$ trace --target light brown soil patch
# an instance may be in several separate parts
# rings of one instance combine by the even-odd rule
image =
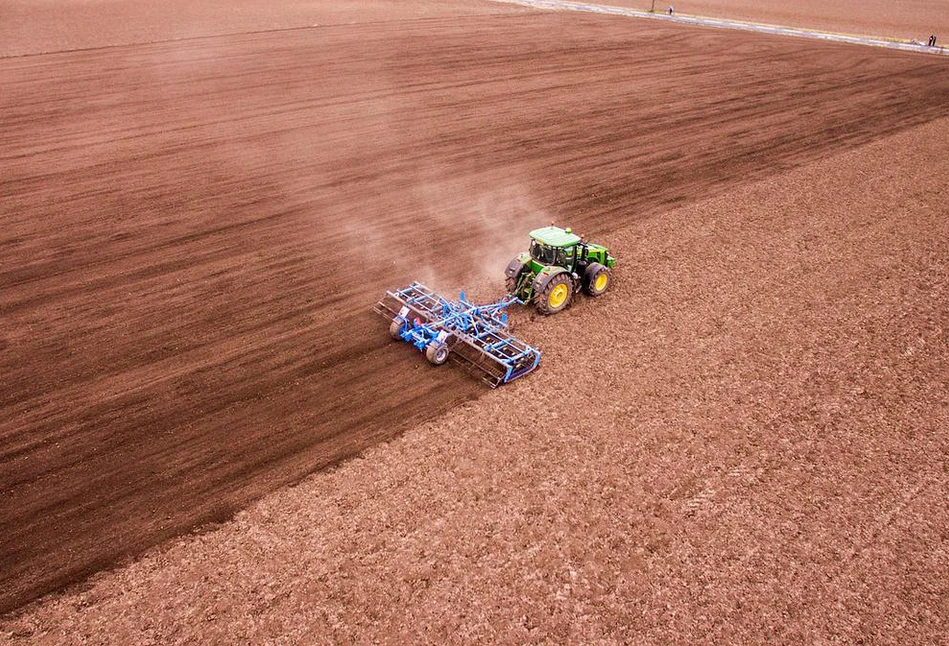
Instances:
[[[743,20],[788,26],[803,27],[852,34],[911,39],[926,43],[931,34],[936,34],[942,45],[949,44],[949,4],[940,0],[911,0],[896,2],[888,0],[840,0],[833,2],[818,0],[796,0],[792,2],[776,0],[656,0],[655,7],[657,12],[666,11],[671,3],[677,13]],[[604,0],[598,4],[631,7],[649,11],[652,0]]]
[[[281,0],[274,2],[255,0],[161,0],[5,0],[0,6],[0,57],[206,37],[219,35],[337,25],[522,12],[523,8],[476,0]]]

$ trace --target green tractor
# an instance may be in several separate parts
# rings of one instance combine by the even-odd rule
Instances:
[[[573,233],[570,228],[562,229],[553,225],[531,231],[530,236],[532,240],[530,250],[520,254],[510,262],[505,271],[507,290],[525,303],[532,300],[540,313],[547,315],[556,313],[566,308],[577,290],[582,288],[588,295],[595,297],[602,295],[611,286],[611,271],[615,264],[615,260],[604,246],[587,242]]]

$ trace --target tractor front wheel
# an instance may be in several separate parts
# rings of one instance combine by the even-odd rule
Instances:
[[[434,365],[441,365],[445,363],[449,356],[449,347],[444,343],[436,341],[432,341],[426,348],[426,357],[428,361]]]
[[[567,307],[571,300],[574,289],[573,281],[565,271],[551,277],[535,297],[535,306],[540,313],[547,315],[558,313]]]
[[[609,270],[604,265],[597,263],[592,263],[585,272],[583,281],[584,290],[589,296],[596,297],[602,295],[610,287],[611,281],[611,276]]]

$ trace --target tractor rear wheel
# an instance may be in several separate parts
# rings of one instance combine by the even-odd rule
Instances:
[[[583,284],[584,290],[589,296],[596,297],[602,295],[610,287],[611,281],[611,276],[609,270],[604,265],[597,263],[593,263],[585,270]]]
[[[426,348],[426,357],[428,361],[434,365],[441,365],[445,363],[449,356],[449,349],[446,344],[438,341],[432,341]]]
[[[573,281],[565,271],[552,276],[535,297],[535,306],[540,313],[547,315],[558,313],[567,307],[571,300],[574,289]]]
[[[506,278],[505,284],[508,293],[511,294],[515,292],[520,275],[520,273],[514,277],[510,277]]]
[[[508,293],[514,293],[517,287],[519,281],[524,271],[527,270],[527,266],[521,262],[519,258],[514,258],[508,265],[505,271],[506,282],[505,282]]]

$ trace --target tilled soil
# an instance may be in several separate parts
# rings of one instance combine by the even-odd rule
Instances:
[[[513,6],[478,0],[283,0],[279,2],[263,2],[259,0],[165,0],[159,3],[149,0],[5,0],[0,7],[0,56],[19,56],[80,49],[91,49],[162,41],[201,38],[232,34],[363,23],[518,12],[524,10]]]
[[[597,301],[581,301],[554,318],[518,317],[517,334],[542,345],[542,369],[344,463],[261,501],[215,532],[186,537],[117,572],[98,576],[86,589],[51,599],[4,625],[9,635],[36,643],[663,643],[784,643],[945,644],[949,628],[949,400],[949,220],[947,216],[949,118],[614,230],[606,239],[620,258],[613,290]],[[445,374],[406,353],[402,369]]]
[[[7,610],[206,522],[221,520],[260,496],[485,393],[477,383],[454,371],[428,371],[407,348],[393,345],[367,308],[384,289],[418,277],[450,290],[496,275],[531,226],[553,218],[601,237],[672,208],[932,120],[943,113],[949,93],[945,62],[859,49],[592,17],[521,13],[508,16],[422,19],[229,36],[0,60],[1,249],[0,410],[0,608]]]
[[[743,20],[789,26],[811,28],[851,34],[868,35],[916,40],[925,43],[933,33],[940,37],[937,44],[949,44],[949,4],[938,0],[903,0],[896,2],[885,0],[838,0],[834,3],[820,0],[796,0],[792,2],[780,2],[753,0],[656,0],[655,12],[666,12],[671,5],[676,13]],[[652,0],[603,0],[593,4],[627,6],[647,11],[652,5]]]

